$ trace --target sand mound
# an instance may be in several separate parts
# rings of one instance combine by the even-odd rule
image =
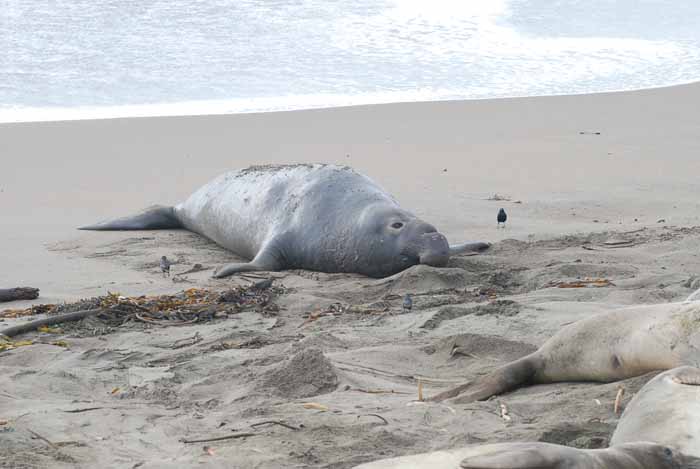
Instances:
[[[428,320],[420,328],[431,329],[436,329],[443,321],[447,321],[472,314],[477,315],[513,316],[520,312],[520,306],[517,302],[510,300],[497,300],[492,302],[472,307],[467,307],[459,305],[449,305],[441,308]]]
[[[345,350],[349,348],[347,341],[339,338],[333,334],[327,333],[311,333],[310,335],[298,341],[291,344],[290,349],[291,353],[295,353],[307,349],[316,348],[324,352],[340,350]]]
[[[463,356],[475,358],[483,358],[498,359],[507,362],[511,361],[534,352],[538,348],[532,345],[519,342],[506,340],[496,337],[473,334],[459,334],[441,339],[434,344],[428,346],[423,349],[425,353],[438,355],[445,358],[459,356]]]
[[[291,398],[302,398],[315,396],[332,392],[337,388],[339,380],[336,370],[331,363],[318,348],[312,347],[303,350],[264,374],[257,387],[280,397]]]
[[[381,281],[386,282],[391,284],[391,292],[396,294],[409,293],[419,293],[444,290],[449,289],[464,289],[467,283],[466,274],[464,270],[459,268],[437,268],[425,265],[417,265],[395,275]]]

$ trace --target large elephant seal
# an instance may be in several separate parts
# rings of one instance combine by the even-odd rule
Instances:
[[[700,369],[690,366],[683,366],[661,373],[651,380],[638,392],[627,406],[610,441],[610,445],[618,445],[636,441],[650,441],[669,446],[685,455],[700,458]]]
[[[153,207],[140,214],[80,228],[86,230],[134,230],[184,228],[207,237],[221,246],[252,261],[247,263],[226,265],[216,273],[215,277],[224,277],[237,272],[299,268],[332,273],[341,272],[358,273],[377,278],[389,276],[419,263],[439,267],[445,266],[451,254],[488,247],[488,243],[468,243],[450,247],[445,237],[432,226],[400,207],[396,201],[371,180],[348,167],[318,164],[295,165],[255,166],[221,175],[198,190],[184,202],[174,207]]]
[[[700,469],[700,368],[684,366],[662,373],[651,380],[642,388],[627,406],[611,439],[609,448],[598,450],[585,450],[546,443],[532,442],[490,444],[381,460],[361,465],[355,469],[416,469],[420,468],[443,469],[664,469]]]
[[[610,448],[597,450],[585,450],[548,443],[534,442],[505,443],[475,446],[444,451],[440,451],[380,460],[356,466],[354,469],[584,469],[697,469],[694,458],[675,452],[667,446],[646,442],[629,443]]]
[[[452,398],[454,403],[463,403],[486,399],[492,396],[529,384],[569,381],[587,381],[610,382],[641,375],[656,370],[666,370],[683,365],[700,365],[700,302],[681,302],[675,303],[628,307],[597,315],[574,323],[564,328],[547,341],[535,352],[504,366],[485,376],[434,396],[430,400],[439,401]]]

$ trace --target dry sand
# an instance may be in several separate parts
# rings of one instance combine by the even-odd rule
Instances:
[[[39,343],[0,353],[0,467],[210,467],[243,468],[310,467],[346,468],[375,459],[486,442],[538,440],[591,448],[605,445],[617,420],[611,408],[619,384],[556,384],[522,389],[491,401],[457,406],[416,402],[418,378],[427,396],[528,353],[567,323],[620,305],[674,301],[687,297],[700,270],[700,207],[697,177],[700,172],[700,84],[643,91],[560,97],[385,105],[268,114],[133,119],[0,125],[1,288],[25,285],[41,288],[39,301],[7,303],[0,308],[67,301],[114,292],[129,295],[168,293],[192,287],[220,289],[249,282],[244,279],[211,280],[210,270],[188,275],[189,284],[161,277],[156,262],[164,254],[177,261],[174,274],[199,263],[212,268],[235,257],[198,236],[182,231],[87,233],[74,231],[75,226],[136,211],[153,203],[173,204],[222,171],[262,163],[321,162],[348,164],[379,182],[406,207],[437,226],[451,241],[486,240],[496,243],[485,255],[454,258],[446,270],[418,266],[387,280],[296,271],[275,273],[276,283],[290,288],[274,300],[282,308],[275,315],[246,312],[196,325],[168,328],[134,323],[106,334],[27,334],[38,343],[64,339],[70,348]],[[606,277],[614,286],[578,289],[551,288],[551,281]],[[306,322],[304,315],[335,303],[363,308]],[[187,444],[180,439],[229,435],[233,432],[252,432],[247,438]],[[625,381],[625,402],[649,377]],[[415,293],[413,311],[401,315],[401,294]],[[510,214],[506,230],[497,230],[495,216],[501,206]],[[299,430],[272,424],[251,426],[267,420],[282,420]],[[500,418],[500,402],[510,409],[511,422]],[[629,242],[622,247],[605,244],[621,238]],[[23,321],[6,318],[0,329]],[[328,407],[305,409],[309,401]],[[511,201],[488,200],[496,193]],[[222,343],[242,346],[226,350]]]

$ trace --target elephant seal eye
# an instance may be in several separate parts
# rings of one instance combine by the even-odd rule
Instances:
[[[674,456],[673,455],[673,453],[671,449],[669,448],[665,448],[664,451],[665,456],[670,457]]]
[[[391,225],[392,228],[398,229],[403,227],[403,223],[399,222],[396,222]]]

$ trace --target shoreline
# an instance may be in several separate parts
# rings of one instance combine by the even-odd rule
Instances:
[[[700,83],[700,77],[689,81],[649,87],[621,89],[576,93],[523,96],[474,97],[466,98],[438,98],[421,100],[368,102],[355,104],[322,104],[317,106],[292,108],[239,110],[235,111],[223,110],[214,112],[207,110],[188,112],[153,113],[100,115],[111,110],[153,108],[164,108],[178,109],[191,106],[195,107],[202,106],[213,107],[218,106],[225,107],[236,101],[248,101],[249,99],[186,101],[171,103],[143,104],[72,108],[68,107],[24,108],[19,112],[68,114],[73,113],[90,115],[67,118],[12,120],[3,120],[2,115],[6,110],[0,109],[0,125],[44,123],[124,119],[209,117],[247,115],[264,115],[272,113],[302,112],[320,110],[326,110],[393,105],[439,103],[466,103],[476,101],[487,101],[533,99],[560,97],[614,94],[655,90],[686,86]],[[274,97],[270,98],[251,98],[252,101],[272,101],[285,99],[285,97]],[[18,111],[6,111],[9,113]],[[352,100],[352,96],[347,99]]]

